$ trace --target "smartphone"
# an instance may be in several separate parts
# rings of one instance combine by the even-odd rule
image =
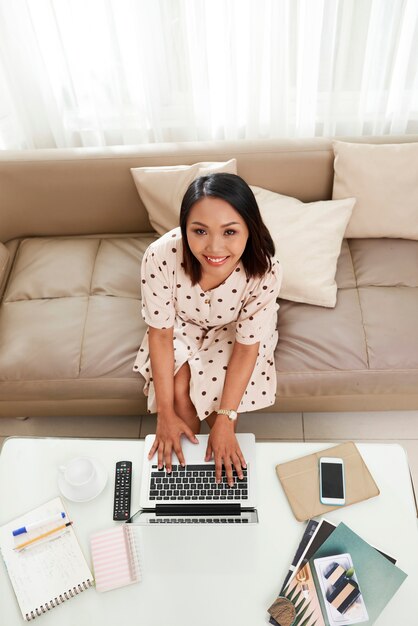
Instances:
[[[320,500],[322,504],[341,506],[345,504],[345,491],[344,468],[344,464],[343,459],[331,457],[322,457],[319,459],[320,481]]]

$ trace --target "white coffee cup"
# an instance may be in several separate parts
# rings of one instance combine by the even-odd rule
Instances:
[[[81,500],[86,500],[94,497],[100,491],[100,482],[96,466],[93,460],[88,457],[77,457],[72,459],[65,465],[59,467],[62,478],[65,483],[68,492],[72,495],[74,499]]]

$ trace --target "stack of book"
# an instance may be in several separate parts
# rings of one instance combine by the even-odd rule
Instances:
[[[278,610],[283,610],[283,597],[288,599],[294,605],[296,617],[294,624],[309,626],[347,626],[360,623],[369,626],[374,623],[386,605],[406,578],[406,574],[396,566],[396,559],[373,547],[342,522],[337,526],[324,519],[319,520],[309,520],[293,561],[283,583],[278,599],[268,610],[270,614],[270,623],[276,626],[281,626]]]

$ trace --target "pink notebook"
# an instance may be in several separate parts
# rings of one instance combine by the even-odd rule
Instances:
[[[141,575],[137,550],[135,542],[134,527],[128,524],[124,524],[113,528],[95,533],[91,537],[91,549],[94,573],[95,584],[97,591],[102,592],[107,591],[132,584],[141,580]]]

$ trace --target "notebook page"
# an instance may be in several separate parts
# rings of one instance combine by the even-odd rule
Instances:
[[[20,552],[13,551],[14,547],[30,537],[29,533],[16,538],[11,535],[13,529],[65,510],[59,497],[4,525],[0,529],[0,547],[23,617],[27,619],[46,605],[53,605],[70,598],[86,588],[92,583],[93,577],[82,552],[74,531],[73,527],[69,527],[64,533],[48,541],[43,541],[38,544]],[[41,533],[45,530],[41,527],[31,533]]]
[[[123,525],[96,533],[91,536],[91,548],[95,580],[97,591],[107,591],[128,585],[137,582],[141,579],[135,542],[134,527],[124,524]]]

